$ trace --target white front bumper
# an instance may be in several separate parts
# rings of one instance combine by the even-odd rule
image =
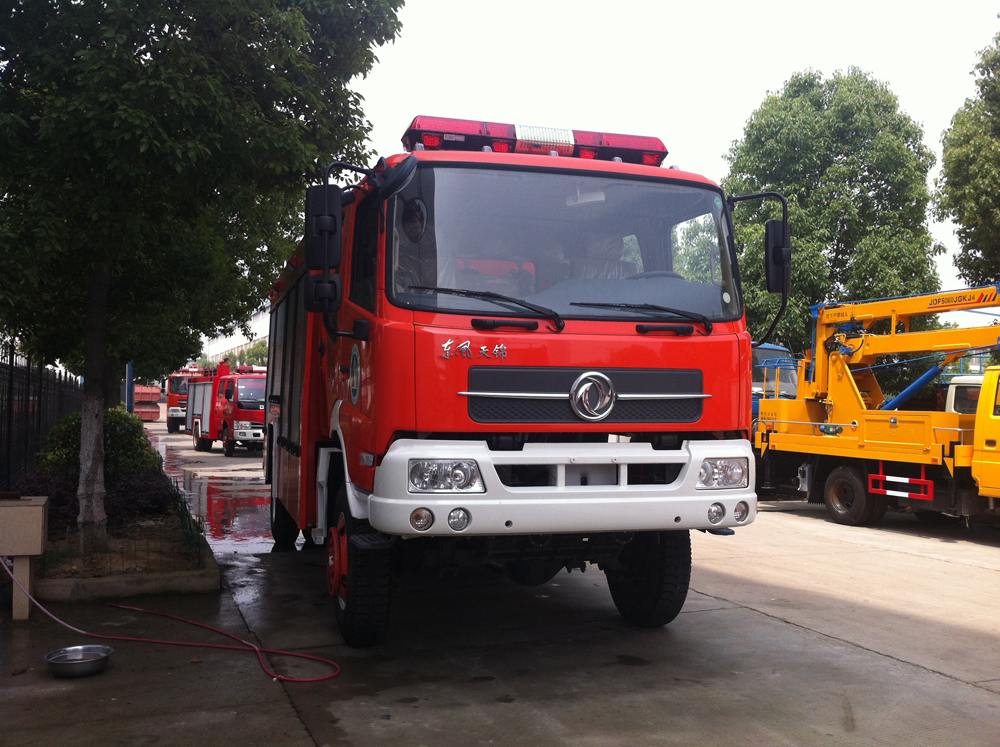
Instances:
[[[179,407],[169,407],[167,411],[167,416],[173,418],[186,418],[186,409]]]
[[[421,506],[434,512],[434,524],[420,535],[502,535],[716,528],[742,526],[753,522],[756,512],[753,451],[747,440],[687,441],[678,450],[655,450],[648,443],[525,444],[522,451],[490,451],[483,441],[405,440],[393,442],[375,473],[374,492],[368,497],[370,522],[377,530],[396,535],[418,535],[409,522],[410,513]],[[411,459],[476,460],[481,473],[486,492],[413,493],[408,491],[408,464]],[[542,487],[508,487],[501,482],[493,465],[508,465],[556,465],[557,474],[564,476],[586,465],[615,465],[618,474],[617,485],[558,485]],[[698,491],[694,486],[704,458],[746,457],[749,471],[747,488]],[[682,464],[678,478],[670,485],[627,485],[628,464]],[[461,506],[473,517],[469,528],[457,533],[447,525],[448,512]],[[713,525],[707,521],[707,508],[716,501],[727,509],[723,521]],[[750,505],[749,516],[737,524],[732,512],[740,500]]]
[[[259,429],[244,430],[242,429],[234,431],[234,439],[238,441],[253,442],[259,442],[264,440],[263,427],[262,425]]]

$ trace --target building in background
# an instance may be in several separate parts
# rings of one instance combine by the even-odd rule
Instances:
[[[223,360],[228,358],[233,364],[255,344],[259,342],[267,342],[269,331],[270,301],[268,300],[261,309],[255,312],[249,321],[251,337],[247,338],[241,331],[237,330],[235,334],[225,337],[206,339],[203,344],[203,355],[215,363],[219,363]]]

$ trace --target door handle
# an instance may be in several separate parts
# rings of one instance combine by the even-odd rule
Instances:
[[[995,448],[996,446],[996,440],[994,439],[986,439],[985,442],[985,446],[988,448]]]

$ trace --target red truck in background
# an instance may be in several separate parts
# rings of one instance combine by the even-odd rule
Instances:
[[[263,448],[264,434],[266,376],[261,368],[243,365],[234,371],[224,362],[207,376],[191,378],[188,382],[188,401],[186,427],[192,437],[194,449],[198,451],[211,451],[214,441],[221,440],[225,456],[233,456],[238,445],[257,452]]]
[[[208,375],[210,369],[200,368],[192,365],[174,372],[168,376],[165,389],[166,393],[167,414],[166,419],[168,433],[177,433],[186,421],[186,411],[188,396],[188,383],[192,378]]]
[[[543,584],[561,570],[597,564],[624,619],[642,627],[662,626],[676,617],[685,601],[691,572],[690,529],[726,536],[755,519],[754,460],[749,439],[752,358],[731,215],[736,202],[775,198],[782,217],[765,222],[766,289],[787,301],[791,257],[787,203],[775,192],[730,197],[704,176],[660,166],[667,152],[659,138],[417,116],[402,138],[405,151],[368,169],[340,162],[328,166],[323,185],[307,188],[305,240],[272,288],[265,481],[271,484],[271,531],[277,545],[294,543],[300,532],[327,549],[328,583],[340,632],[349,646],[374,645],[387,627],[394,574],[406,568],[451,572],[477,563],[501,567],[516,584]],[[329,182],[333,169],[361,173],[361,183],[342,188]]]

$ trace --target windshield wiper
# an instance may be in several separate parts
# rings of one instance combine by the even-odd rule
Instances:
[[[565,322],[557,312],[551,309],[513,297],[493,292],[432,286],[410,285],[409,288],[415,290],[425,290],[454,295],[514,304],[533,311],[552,320],[555,325],[555,330],[561,332],[565,326]]]
[[[673,315],[702,324],[706,334],[711,334],[713,327],[712,322],[704,315],[697,313],[653,304],[605,303],[572,302],[568,305],[575,306],[598,308],[620,309],[631,311],[653,311]]]

